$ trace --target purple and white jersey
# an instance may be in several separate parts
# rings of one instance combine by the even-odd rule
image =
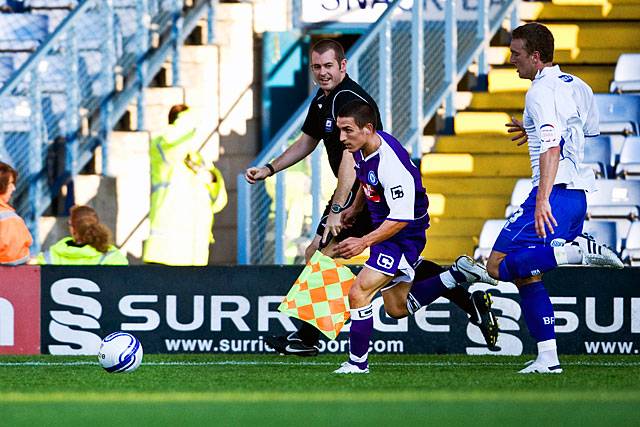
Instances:
[[[377,132],[381,142],[380,148],[365,158],[361,150],[354,153],[356,174],[363,187],[374,226],[378,226],[385,220],[408,222],[423,220],[428,228],[429,217],[427,212],[428,200],[419,170],[411,160],[409,154],[393,136],[382,131]]]

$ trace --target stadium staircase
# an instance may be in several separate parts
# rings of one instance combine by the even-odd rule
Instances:
[[[520,119],[524,105],[524,95],[531,82],[519,78],[509,60],[508,37],[506,33],[493,39],[489,55],[491,67],[488,77],[488,90],[484,92],[461,91],[457,94],[456,103],[459,111],[454,122],[455,136],[437,135],[433,152],[423,155],[421,167],[425,185],[430,196],[432,225],[428,232],[428,245],[423,255],[440,263],[449,264],[461,253],[472,255],[485,219],[503,218],[517,179],[531,177],[527,146],[518,147],[511,142],[504,125],[512,115]],[[563,70],[581,77],[597,92],[608,93],[617,57],[626,52],[640,52],[640,40],[637,36],[640,20],[640,0],[554,0],[550,2],[522,2],[519,11],[521,20],[541,22],[549,26],[554,35],[556,46],[554,62],[559,64]]]

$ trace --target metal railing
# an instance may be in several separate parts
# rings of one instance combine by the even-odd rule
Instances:
[[[144,129],[144,90],[168,57],[172,57],[173,85],[179,84],[179,48],[204,13],[208,13],[210,43],[213,39],[214,0],[83,0],[64,2],[30,2],[31,9],[22,13],[0,14],[0,63],[9,69],[7,81],[0,81],[0,160],[10,163],[21,174],[12,204],[25,220],[34,238],[33,250],[38,251],[38,219],[48,207],[63,185],[73,179],[92,158],[96,147],[102,147],[102,171],[109,173],[109,137],[112,129],[133,99],[137,100],[138,129]]]
[[[427,2],[428,10],[420,0],[408,10],[403,9],[399,1],[394,1],[381,16],[348,52],[348,73],[378,102],[385,130],[389,131],[412,151],[414,158],[421,155],[421,136],[424,128],[440,106],[445,102],[447,116],[454,116],[453,99],[457,84],[464,75],[473,60],[478,60],[486,74],[485,51],[492,36],[510,12],[512,25],[517,21],[517,0],[479,0],[475,7],[459,10],[455,0],[449,0],[441,3]],[[241,174],[237,177],[238,191],[238,260],[239,264],[282,263],[293,259],[285,257],[285,252],[293,243],[295,236],[287,233],[288,209],[303,201],[299,193],[303,176],[298,172],[294,178],[288,178],[289,172],[283,171],[268,180],[275,180],[275,186],[265,182],[249,185]],[[311,196],[306,193],[304,199],[310,199],[311,218],[306,218],[308,238],[314,233],[323,206],[321,198],[323,155],[321,146],[312,154],[306,177]],[[252,165],[263,165],[281,153],[299,134],[312,94],[258,156]],[[287,184],[295,186],[293,191],[287,191]]]

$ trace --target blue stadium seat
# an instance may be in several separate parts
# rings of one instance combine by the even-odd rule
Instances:
[[[634,222],[631,226],[628,233],[626,241],[625,248],[622,253],[622,257],[623,261],[627,262],[632,266],[640,266],[640,222]]]
[[[38,15],[13,13],[7,14],[0,14],[0,51],[8,52],[25,51],[33,51],[48,37],[48,18],[43,15]]]
[[[596,185],[597,191],[586,194],[588,203],[587,218],[626,218],[634,220],[640,216],[640,180],[596,180]]]
[[[583,162],[586,166],[590,166],[594,171],[596,178],[609,178],[613,169],[614,161],[614,157],[612,153],[612,147],[610,137],[607,135],[602,135],[600,136],[587,138],[584,151],[584,157]]]
[[[610,85],[610,92],[614,93],[633,92],[640,92],[640,53],[626,53],[619,56],[614,73],[614,79]]]
[[[640,179],[640,137],[636,136],[628,136],[626,139],[620,155],[620,160],[616,167],[616,176],[626,179]]]
[[[640,96],[627,94],[620,95],[614,94],[595,94],[595,99],[598,107],[600,119],[600,133],[619,133],[627,135],[631,134],[638,135],[640,119]]]
[[[497,238],[505,223],[505,219],[492,219],[485,222],[479,237],[478,247],[474,250],[474,259],[483,263],[485,263],[489,256],[492,248]]]
[[[598,221],[593,220],[589,221],[585,221],[583,228],[583,232],[589,234],[594,237],[599,244],[603,244],[614,250],[620,255],[621,248],[621,239],[618,239],[616,222],[612,221]]]
[[[519,179],[516,183],[512,192],[510,203],[507,207],[505,211],[505,217],[509,217],[514,211],[518,209],[521,204],[525,201],[532,189],[531,179]]]

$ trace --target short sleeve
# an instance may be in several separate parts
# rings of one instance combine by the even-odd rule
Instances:
[[[314,99],[309,107],[304,123],[302,127],[302,131],[306,134],[317,140],[321,140],[323,137],[321,129],[319,127],[320,120],[319,117],[319,110]]]

